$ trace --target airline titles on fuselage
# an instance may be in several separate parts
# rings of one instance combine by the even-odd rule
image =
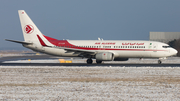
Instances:
[[[94,44],[99,45],[115,45],[117,43],[113,42],[97,42]]]
[[[144,43],[122,43],[122,45],[144,45]]]
[[[95,45],[115,45],[117,43],[113,42],[96,42]],[[144,45],[144,43],[122,43],[122,45]]]

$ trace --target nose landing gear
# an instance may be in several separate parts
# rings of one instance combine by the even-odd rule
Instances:
[[[161,64],[163,62],[160,60],[158,60],[158,64]]]
[[[158,60],[158,64],[161,64],[163,62],[160,60]]]
[[[162,57],[164,58],[159,58],[158,63],[158,64],[162,64],[162,60],[167,59],[167,57]]]

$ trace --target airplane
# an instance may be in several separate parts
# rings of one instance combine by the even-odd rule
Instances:
[[[103,40],[99,38],[97,39],[99,40],[60,40],[43,35],[24,10],[18,10],[22,30],[24,38],[24,41],[19,41],[6,39],[6,41],[9,41],[22,44],[23,46],[32,50],[35,51],[52,55],[64,57],[80,57],[87,58],[87,64],[92,64],[93,60],[91,59],[96,59],[96,63],[99,64],[103,62],[101,61],[128,61],[129,58],[158,58],[158,64],[161,64],[162,62],[161,60],[166,58],[167,57],[172,56],[177,54],[177,50],[171,47],[167,44],[160,42],[153,41],[133,40]]]

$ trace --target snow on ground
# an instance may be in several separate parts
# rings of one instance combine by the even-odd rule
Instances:
[[[52,100],[77,100],[82,101],[87,100],[85,101],[100,100],[116,100],[125,101],[129,100],[134,101],[144,100],[142,101],[151,100],[172,101],[176,101],[180,100],[180,67],[172,67],[174,68],[168,67],[101,67],[99,66],[95,67],[87,66],[78,67],[74,66],[70,67],[60,66],[52,66],[54,67],[46,66],[0,66],[0,100]]]
[[[69,67],[61,66],[0,66],[0,100],[9,100],[7,101],[15,100],[77,100],[81,101],[104,100],[114,100],[127,101],[125,100],[135,101],[144,100],[142,101],[151,100],[155,100],[170,101],[168,100],[176,101],[180,100],[180,67],[125,67],[97,66],[79,66],[81,67],[73,66],[67,66]],[[59,63],[59,59],[44,59],[42,60],[26,60],[8,61],[3,62],[5,63]],[[128,61],[117,62],[120,63],[157,63],[157,59],[146,59],[140,60],[135,58]],[[180,63],[180,58],[176,57],[171,57],[161,62],[165,63]],[[70,59],[74,63],[85,63],[87,59]],[[108,61],[107,63],[118,63],[116,62]]]

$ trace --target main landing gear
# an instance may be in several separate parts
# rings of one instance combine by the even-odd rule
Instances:
[[[92,64],[93,62],[94,61],[90,58],[89,59],[88,58],[86,62],[88,63],[86,64]]]
[[[97,65],[98,64],[101,64],[102,62],[103,61],[96,60]]]
[[[88,63],[86,64],[92,64],[93,62],[94,61],[90,58],[89,59],[88,58],[86,62]],[[101,64],[102,62],[103,61],[96,60],[97,65],[98,64]]]

